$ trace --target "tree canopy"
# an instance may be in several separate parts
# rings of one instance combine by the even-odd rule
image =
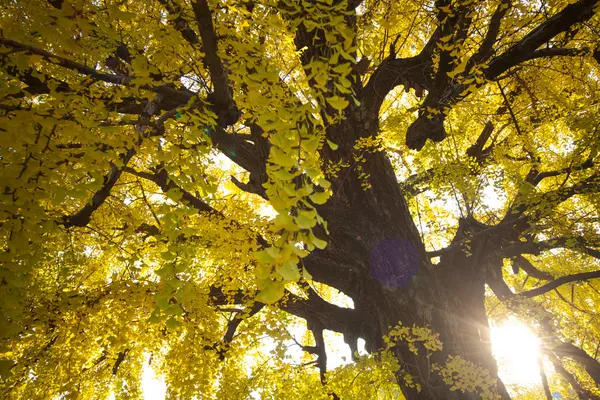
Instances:
[[[0,258],[0,390],[4,399],[97,399],[142,397],[141,376],[147,364],[164,376],[169,399],[501,399],[600,398],[600,227],[598,211],[600,204],[600,6],[597,0],[310,0],[95,0],[3,0],[0,12]],[[489,321],[501,321],[513,314],[540,337],[540,385],[534,389],[503,385],[490,349]],[[351,348],[352,360],[328,371],[327,352],[334,336]]]

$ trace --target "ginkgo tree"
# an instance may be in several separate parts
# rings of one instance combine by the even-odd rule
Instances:
[[[0,12],[0,246],[0,374],[3,399],[142,398],[141,375],[148,364],[165,378],[169,398],[276,399],[508,399],[516,393],[501,382],[490,344],[490,322],[511,315],[526,323],[540,337],[540,393],[524,396],[600,398],[600,292],[600,168],[600,6],[597,0],[341,0],[157,0],[3,0]],[[338,332],[352,352],[352,362],[327,371],[328,331]],[[358,353],[358,340],[364,340],[366,351]]]

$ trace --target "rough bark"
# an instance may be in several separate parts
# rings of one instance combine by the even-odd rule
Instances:
[[[403,366],[397,378],[407,399],[468,399],[481,398],[478,394],[451,390],[438,374],[430,370],[433,364],[443,365],[449,356],[459,356],[489,371],[491,376],[497,377],[496,363],[491,354],[488,324],[484,306],[486,269],[481,267],[487,239],[476,241],[474,254],[468,256],[460,245],[442,256],[441,263],[434,266],[430,263],[389,160],[383,152],[375,152],[368,155],[363,167],[375,183],[372,189],[363,190],[356,169],[343,170],[332,182],[334,197],[318,211],[329,221],[330,234],[327,238],[329,245],[325,250],[313,253],[306,259],[305,264],[315,279],[340,289],[353,298],[356,311],[365,323],[353,332],[366,340],[370,349],[375,350],[383,347],[382,337],[400,322],[405,326],[428,327],[440,335],[444,350],[427,355],[423,348],[416,355],[404,344],[397,345],[394,351]],[[340,158],[340,154],[351,155],[355,138],[367,136],[377,131],[377,121],[369,118],[369,113],[359,109],[338,125],[329,127],[326,135],[340,145],[338,151],[324,150],[324,156],[335,161]],[[473,221],[464,220],[454,241],[458,242],[484,228]],[[393,260],[399,247],[405,252],[414,252],[414,258],[403,259],[419,265],[407,265]],[[402,377],[408,373],[423,387],[420,392],[406,385]],[[498,392],[505,400],[509,397],[502,383],[498,380]],[[386,265],[389,276],[378,274],[377,265]],[[403,273],[409,279],[402,279]]]

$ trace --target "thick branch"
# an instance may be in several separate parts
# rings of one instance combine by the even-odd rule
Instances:
[[[238,119],[240,114],[233,100],[226,71],[221,59],[218,54],[218,42],[212,20],[212,15],[206,0],[197,0],[192,3],[192,5],[202,41],[202,50],[204,53],[203,62],[209,72],[214,90],[212,95],[220,125],[223,126],[233,125]]]
[[[265,305],[261,303],[256,302],[249,311],[247,315],[242,312],[235,315],[232,320],[228,323],[226,332],[224,336],[222,341],[223,345],[218,347],[219,359],[223,361],[225,354],[234,338],[234,336],[238,328],[242,321],[255,315],[263,309]]]
[[[360,317],[355,310],[337,306],[326,301],[312,291],[309,294],[309,298],[305,299],[290,294],[287,301],[282,302],[279,306],[281,309],[289,313],[321,326],[325,329],[341,333],[359,330],[361,325],[360,321]]]
[[[404,86],[406,91],[411,88],[418,94],[422,93],[423,89],[429,90],[433,83],[431,77],[432,67],[432,63],[430,59],[422,55],[410,58],[395,59],[395,55],[387,58],[380,64],[369,80],[363,92],[363,101],[372,117],[377,117],[379,110],[384,99],[391,90],[400,85]]]
[[[578,282],[588,281],[586,280],[600,278],[600,270],[568,275],[561,277],[540,287],[523,292],[518,295],[523,296],[529,298],[541,295],[546,293],[560,286],[569,283]]]
[[[188,21],[182,16],[182,12],[181,7],[177,4],[170,0],[158,0],[168,12],[171,18],[171,21],[177,31],[179,31],[184,39],[190,43],[190,44],[195,45],[199,43],[199,39],[196,33],[189,25]]]
[[[83,208],[73,215],[65,218],[61,224],[66,228],[77,226],[82,227],[87,225],[91,218],[92,213],[100,207],[108,197],[112,189],[122,174],[124,168],[118,168],[113,164],[109,173],[105,178],[103,186],[93,195],[91,199]],[[135,153],[134,149],[129,149],[120,159],[124,166],[129,162]]]
[[[486,70],[485,75],[487,79],[492,80],[499,76],[510,68],[515,66],[531,58],[534,51],[557,35],[570,29],[573,25],[590,19],[594,14],[593,10],[598,0],[580,0],[567,6],[560,12],[535,28],[516,44],[499,56],[493,59]]]
[[[314,290],[309,289],[307,299],[295,295],[287,291],[283,300],[277,303],[277,307],[286,312],[296,316],[305,320],[309,323],[336,332],[350,334],[359,337],[362,321],[360,316],[356,310],[347,308],[343,308],[330,303],[321,298]],[[239,304],[243,304],[251,301],[254,297],[252,293],[246,293],[241,290],[233,293],[224,293],[220,287],[210,287],[210,294],[211,302],[216,305]]]
[[[112,368],[112,374],[115,375],[116,375],[118,371],[120,366],[125,359],[126,356],[129,351],[129,349],[126,349],[120,352],[119,352],[116,360]]]
[[[505,219],[512,218],[528,213],[522,223],[523,227],[532,221],[536,221],[545,216],[561,203],[576,195],[590,192],[594,193],[600,190],[600,174],[595,173],[587,178],[570,186],[561,188],[544,193],[538,196],[532,196],[530,191],[531,187],[536,185],[543,179],[550,176],[559,175],[561,171],[554,171],[538,173],[533,167],[529,175],[525,180],[526,183],[522,186],[515,197],[506,214]],[[585,163],[578,168],[580,171],[589,167]],[[528,200],[533,197],[532,201]],[[568,169],[565,173],[569,173]],[[575,171],[575,168],[570,169]]]
[[[600,385],[600,363],[589,355],[584,350],[569,343],[561,343],[549,345],[546,347],[560,357],[568,357],[582,364],[587,372],[592,378],[596,384]]]
[[[559,358],[550,350],[544,349],[544,352],[548,357],[553,364],[556,371],[566,379],[581,399],[585,399],[596,400],[600,399],[600,397],[594,395],[590,392],[582,387],[572,374],[567,371],[562,364]]]
[[[8,39],[0,37],[0,44],[10,47],[16,50],[23,51],[39,55],[46,61],[52,64],[75,71],[99,81],[121,85],[128,85],[132,83],[133,78],[125,76],[113,74],[107,74],[79,63],[60,56],[55,55],[45,50],[40,49]],[[183,104],[187,103],[192,97],[193,93],[186,90],[179,90],[166,85],[156,87],[143,85],[142,88],[153,91],[162,95],[170,95],[175,97],[181,99]]]
[[[471,58],[469,61],[469,66],[471,65],[478,64],[487,59],[493,54],[493,46],[497,39],[499,33],[502,20],[510,8],[510,1],[505,1],[500,1],[500,3],[495,10],[490,20],[488,30],[484,39],[477,51]]]
[[[510,257],[517,256],[521,254],[533,254],[538,255],[543,251],[559,248],[567,248],[590,256],[595,258],[600,259],[600,251],[592,247],[597,247],[597,244],[591,242],[580,236],[566,237],[554,237],[544,241],[518,242],[504,248],[501,253],[503,257]]]
[[[122,164],[120,168],[111,163],[111,169],[108,175],[105,176],[103,186],[94,194],[92,198],[82,209],[72,216],[64,218],[62,222],[63,226],[67,229],[74,226],[82,227],[88,224],[91,218],[92,213],[98,209],[103,204],[110,194],[111,190],[119,179],[127,165],[136,152],[132,147],[125,154],[121,155],[120,160]],[[145,107],[140,119],[140,123],[136,127],[139,137],[136,143],[138,146],[142,142],[146,128],[149,123],[149,119],[156,109],[156,104],[161,101],[161,96],[157,95],[154,100],[148,102]]]
[[[555,278],[550,273],[537,269],[531,262],[521,255],[518,255],[513,262],[513,269],[514,273],[518,273],[518,270],[521,269],[528,275],[534,278],[544,280],[551,280]]]
[[[546,398],[546,400],[552,400],[552,395],[549,386],[548,381],[544,368],[542,356],[540,356],[542,355],[538,356],[538,366],[540,373],[542,384]]]
[[[582,0],[569,5],[553,17],[541,24],[505,52],[491,60],[483,75],[487,81],[493,80],[509,69],[529,59],[539,47],[560,33],[566,31],[576,24],[590,19],[593,15],[593,8],[598,0]],[[442,76],[439,72],[446,71],[441,67],[449,64],[444,60],[443,53],[440,57],[440,66],[432,89],[428,94],[422,106],[420,115],[409,127],[407,131],[406,142],[409,148],[419,150],[423,147],[428,139],[435,141],[442,141],[447,135],[444,126],[444,120],[449,108],[468,96],[467,85],[450,80],[445,72]],[[556,55],[565,55],[562,50]],[[467,74],[471,71],[465,69]],[[435,112],[429,112],[431,108]],[[546,56],[551,54],[547,52]]]

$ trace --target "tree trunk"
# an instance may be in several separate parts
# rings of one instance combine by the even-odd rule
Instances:
[[[457,356],[476,365],[489,374],[494,383],[492,389],[503,399],[509,399],[506,389],[497,378],[497,365],[491,353],[488,323],[484,308],[486,243],[478,239],[471,243],[472,255],[466,255],[460,245],[444,256],[438,265],[431,264],[397,181],[391,164],[383,152],[372,150],[362,154],[366,159],[365,163],[354,162],[353,137],[365,137],[364,132],[356,136],[355,128],[377,128],[349,118],[334,129],[330,127],[327,136],[340,145],[339,153],[327,150],[326,158],[335,161],[337,154],[346,154],[349,167],[331,179],[334,196],[318,211],[329,223],[329,245],[325,250],[315,252],[306,259],[307,267],[315,279],[341,290],[354,299],[356,309],[363,316],[364,324],[351,334],[365,338],[369,351],[383,348],[383,336],[400,323],[406,327],[426,327],[439,334],[444,348],[428,355],[423,347],[414,354],[403,341],[394,347],[394,353],[402,367],[396,376],[407,399],[463,399],[494,398],[483,396],[483,390],[476,392],[453,390],[432,367],[443,367],[451,356]],[[461,240],[477,228],[464,219],[454,241]],[[420,391],[408,386],[403,378],[408,373],[421,387]],[[368,174],[372,188],[365,190],[361,185],[364,181],[360,173]]]

